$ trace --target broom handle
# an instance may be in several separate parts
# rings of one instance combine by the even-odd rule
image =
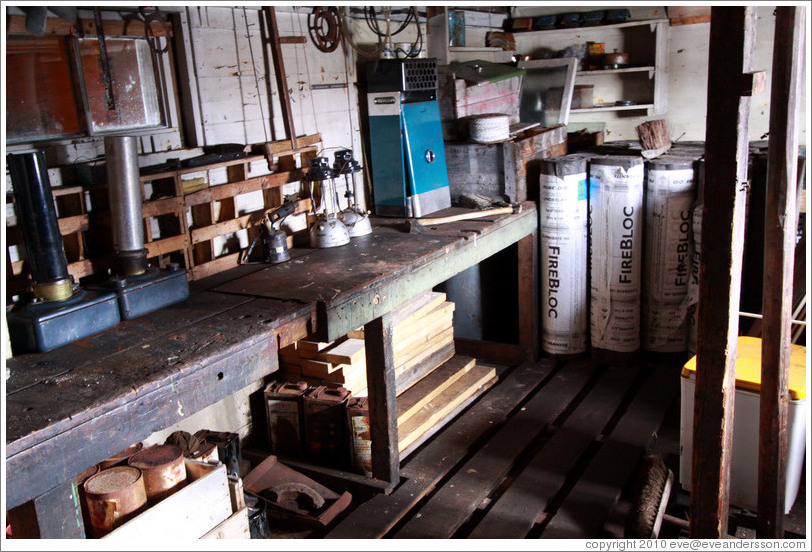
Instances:
[[[419,218],[414,220],[422,225],[436,225],[449,223],[464,220],[480,218],[488,216],[506,214],[511,214],[521,212],[521,204],[510,206],[502,207],[464,213],[442,217],[432,218]]]

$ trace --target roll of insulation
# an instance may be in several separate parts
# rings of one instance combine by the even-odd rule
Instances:
[[[471,139],[477,142],[484,143],[494,143],[509,140],[509,116],[504,114],[497,114],[491,113],[472,116],[469,121],[469,134]]]
[[[687,302],[688,302],[688,349],[690,353],[695,354],[697,350],[697,335],[700,257],[701,253],[701,236],[705,169],[704,160],[699,160],[696,172],[697,184],[696,200],[692,212],[692,250]]]
[[[539,217],[542,276],[541,320],[542,328],[542,347],[545,352],[552,355],[573,355],[587,352],[588,340],[587,228],[587,159],[580,155],[568,155],[555,158],[543,159],[540,164]]]
[[[664,353],[682,352],[687,349],[688,290],[692,253],[691,230],[696,190],[693,159],[688,158],[664,156],[646,162],[645,259],[643,276],[642,347],[648,351]]]
[[[640,314],[644,181],[643,157],[629,156],[605,156],[592,158],[589,163],[589,227],[590,249],[590,335],[593,348],[618,353],[634,353],[640,347]]]

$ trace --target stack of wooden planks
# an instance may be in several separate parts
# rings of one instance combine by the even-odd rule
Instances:
[[[394,352],[397,393],[401,393],[423,377],[454,356],[453,321],[454,303],[446,301],[445,293],[427,292],[404,305],[393,314],[393,332]],[[312,385],[342,385],[356,396],[366,395],[366,360],[363,330],[357,330],[333,342],[327,343],[301,340],[280,350],[280,370],[282,378],[288,381],[305,381]]]

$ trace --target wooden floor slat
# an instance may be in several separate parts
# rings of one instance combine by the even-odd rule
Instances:
[[[679,394],[679,371],[673,367],[656,367],[637,393],[633,401],[577,483],[567,496],[543,532],[542,537],[554,539],[567,538],[583,538],[587,536],[597,536],[642,455],[660,427],[670,406]]]
[[[638,373],[637,367],[621,366],[611,366],[576,409],[554,434],[526,468],[496,502],[470,534],[470,538],[523,538],[529,532],[555,496],[563,487],[569,473],[581,456],[600,433],[617,409]]]
[[[560,373],[547,384],[482,447],[419,511],[419,515],[414,517],[399,531],[395,534],[395,538],[449,538],[461,526],[477,507],[504,479],[524,450],[545,431],[546,427],[556,419],[579,393],[595,369],[587,360],[568,366],[566,373]]]
[[[554,366],[548,360],[537,363],[526,363],[516,368],[501,382],[494,387],[462,416],[439,434],[403,467],[401,474],[406,480],[389,495],[379,495],[362,504],[328,534],[326,538],[379,538],[383,536],[470,452],[480,438],[506,419],[509,413],[527,397],[541,383]]]

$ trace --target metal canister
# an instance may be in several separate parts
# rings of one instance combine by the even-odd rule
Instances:
[[[147,500],[144,478],[139,469],[128,466],[117,466],[100,472],[86,480],[83,486],[87,501],[93,537],[100,538],[136,515],[146,508]]]
[[[142,450],[143,446],[142,442],[139,442],[113,455],[99,463],[100,470],[110,469],[109,468],[120,465],[126,465],[128,459],[138,452]]]
[[[308,388],[308,383],[303,382],[284,382],[271,384],[265,388],[265,400],[270,450],[275,454],[297,456],[302,453],[304,423],[303,408],[303,398]]]
[[[333,388],[320,386],[310,390],[304,397],[304,410],[305,432],[308,456],[313,462],[339,469],[346,469],[349,464],[349,449],[347,435],[346,405],[350,392],[343,387]]]
[[[132,467],[138,468],[143,474],[147,496],[151,504],[158,502],[184,486],[186,482],[186,471],[181,448],[175,445],[166,444],[162,445],[154,445],[142,450],[128,460],[128,464]]]
[[[347,407],[350,452],[351,456],[352,468],[356,473],[364,474],[368,477],[372,477],[371,434],[370,429],[368,397],[353,397],[348,400]]]

